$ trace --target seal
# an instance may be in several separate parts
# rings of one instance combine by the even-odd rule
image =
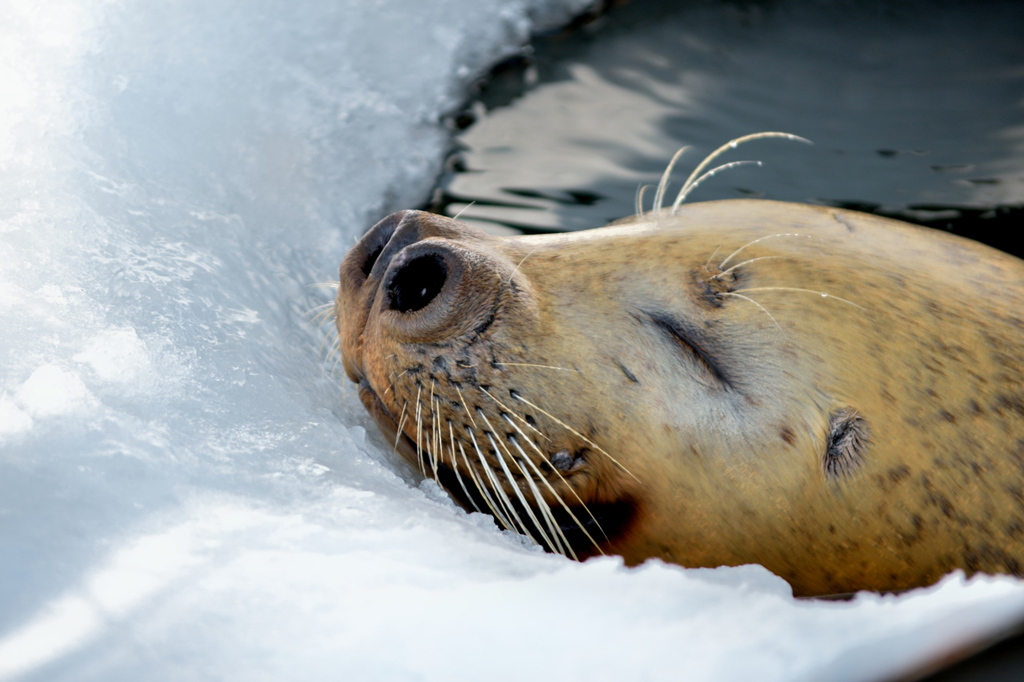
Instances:
[[[335,308],[341,360],[370,414],[399,452],[446,488],[467,509],[490,513],[503,527],[526,534],[549,550],[579,559],[601,553],[621,555],[630,566],[654,557],[692,568],[759,563],[788,581],[797,596],[904,589],[931,584],[949,571],[1024,574],[1024,262],[968,239],[870,215],[827,207],[744,199],[662,207],[658,196],[654,209],[621,224],[568,234],[496,238],[450,218],[417,211],[395,212],[373,227],[343,259]]]

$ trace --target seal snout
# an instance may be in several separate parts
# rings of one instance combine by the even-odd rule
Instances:
[[[368,326],[377,328],[384,336],[400,343],[437,343],[475,330],[492,315],[501,284],[496,272],[497,262],[479,247],[486,234],[442,216],[411,210],[389,215],[371,228],[346,256],[341,266],[339,296],[356,321],[352,334],[361,333]]]

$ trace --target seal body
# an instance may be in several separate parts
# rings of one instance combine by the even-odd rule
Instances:
[[[580,558],[599,553],[621,554],[630,565],[655,557],[690,567],[759,563],[789,581],[797,595],[904,589],[932,583],[951,570],[1022,575],[1024,557],[1024,262],[996,250],[949,234],[850,211],[769,201],[739,200],[682,205],[674,214],[649,213],[623,224],[568,234],[498,238],[437,215],[411,211],[391,215],[372,229],[342,261],[336,311],[342,360],[366,407],[403,454],[440,482],[469,509],[479,509],[555,551]]]

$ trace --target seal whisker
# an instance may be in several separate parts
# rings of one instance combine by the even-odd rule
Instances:
[[[313,307],[304,312],[305,316],[319,311],[313,318],[314,322],[316,318],[327,312],[334,309],[337,305],[337,301],[333,300]]]
[[[317,329],[322,331],[325,325],[330,324],[332,325],[331,326],[328,331],[323,333],[326,335],[332,334],[332,333],[340,335],[340,330],[338,330],[337,324],[331,324],[332,323],[336,322],[336,318],[326,317],[317,325]]]
[[[427,440],[427,434],[424,434],[424,450],[426,454],[426,460],[430,465],[434,480],[440,487],[437,465],[439,458],[436,448],[436,444],[434,440],[433,423],[431,423],[431,432],[429,435],[429,440]]]
[[[532,512],[532,507],[524,501],[525,508],[551,551],[567,556],[560,541],[554,532],[551,520],[551,512],[550,508],[540,495],[538,490],[529,473],[518,459],[513,457],[513,461],[522,474],[537,504],[537,509],[551,533],[551,537],[545,532],[544,528]]]
[[[324,344],[332,337],[330,330],[324,336],[318,349],[318,357],[322,357]],[[334,338],[338,338],[339,334]]]
[[[332,354],[336,356],[329,377],[332,381],[338,363],[343,360],[340,347],[340,341],[335,341],[328,357],[329,359]],[[348,382],[342,381],[341,386],[341,397],[344,402],[346,399],[346,387]]]
[[[339,329],[338,331],[337,325],[332,324],[327,331],[323,331],[324,325],[328,324],[332,320],[325,320],[319,325],[318,329],[324,334],[325,339],[333,339],[340,344],[341,333]]]
[[[711,277],[711,279],[719,280],[723,276],[730,273],[740,267],[756,261],[767,259],[785,258],[787,256],[764,256],[746,260],[733,266],[728,269],[717,274]]]
[[[790,287],[755,287],[753,288],[742,289],[732,293],[737,293],[755,291],[768,291],[772,290],[787,291],[792,291],[805,293],[818,294],[823,298],[831,298],[846,303],[866,312],[866,308],[843,298],[821,291]]]
[[[325,357],[322,358],[322,362],[326,364],[330,360],[334,359],[335,363],[340,360],[340,342],[337,340],[332,340],[329,346]],[[332,377],[333,375],[334,367],[332,364]]]
[[[526,500],[519,485],[515,481],[501,453],[501,449],[507,449],[503,443],[499,446],[492,434],[486,434],[492,446],[495,450],[499,464],[510,486],[536,528],[544,539],[548,547],[554,550],[554,545],[544,532],[543,528],[537,519],[531,507]],[[535,543],[540,544],[517,515],[516,519],[523,527],[525,534]],[[512,458],[511,452],[507,454]]]
[[[798,233],[778,233],[755,239],[740,247],[732,253],[719,264],[719,269],[723,269],[726,263],[728,262],[741,251],[750,246],[757,243],[771,238],[789,236],[815,238],[809,235]]]
[[[511,409],[506,406],[488,392],[481,389],[480,390],[486,395],[499,405],[503,410],[505,414],[505,421],[509,423],[540,456],[542,460],[547,460],[547,455],[514,423],[509,415],[515,416],[547,440],[551,440],[550,439],[523,419]],[[552,470],[583,508],[597,527],[608,540],[607,535],[596,518],[575,490],[556,468],[552,466]],[[561,497],[548,482],[546,477],[542,476],[541,478],[551,491],[565,507],[565,503],[561,501]],[[587,533],[583,527],[570,510],[569,514],[585,533]],[[513,442],[517,449],[526,457],[517,441],[513,438]],[[527,460],[534,466],[531,459],[527,457]],[[595,541],[595,547],[598,547]]]
[[[583,526],[565,504],[560,494],[554,489],[532,461],[523,451],[517,441],[513,437],[512,442],[520,452],[535,469],[543,481],[584,533],[591,539],[597,549],[601,551],[599,546],[589,535]],[[583,501],[575,490],[556,468],[552,466],[552,471],[572,494],[607,540],[608,536],[594,515]],[[544,453],[531,441],[525,435],[511,420],[505,418],[544,459]]]
[[[330,281],[326,282],[318,282],[307,285],[307,288],[319,288],[338,289],[340,285],[340,281]]]
[[[423,453],[421,445],[422,419],[422,405],[420,399],[421,397],[422,387],[418,387],[416,405],[416,448],[417,458],[422,476],[426,476],[425,468],[423,460]]]
[[[563,498],[554,488],[542,473],[539,468],[530,458],[526,456],[518,442],[513,439],[513,443],[516,447],[523,455],[525,460],[549,490],[553,496],[563,508],[573,521],[590,541],[598,552],[603,555],[605,554],[598,543],[591,535],[566,503]],[[586,506],[580,501],[583,507],[594,522],[596,526],[600,529],[607,539],[607,536],[596,519]],[[568,548],[574,559],[578,559],[570,544],[559,527],[559,533],[562,534],[562,538]],[[575,491],[566,483],[566,484],[575,496]],[[580,498],[576,495],[578,501]]]
[[[440,399],[438,399],[436,404],[433,406],[431,418],[436,424],[435,430],[436,436],[435,444],[437,461],[439,465],[444,465],[444,449],[443,430],[440,423],[441,411]]]
[[[516,440],[512,438],[512,442],[527,461],[536,471],[553,495],[566,510],[574,521],[591,541],[599,552],[603,553],[600,547],[564,502],[561,496],[552,486],[522,449]],[[509,414],[521,419],[515,412],[485,391],[481,390],[499,405],[504,411],[504,418],[527,442],[540,456],[542,460],[546,460],[547,456],[512,420]],[[607,535],[596,518],[575,490],[556,468],[552,466],[552,470],[562,483],[576,499],[607,540]],[[546,438],[543,434],[524,420],[522,420],[527,426],[531,426],[537,433]]]
[[[501,496],[497,493],[500,487],[492,467],[488,464],[484,455],[475,438],[473,427],[465,429],[469,436],[478,460],[480,464],[480,469],[482,473],[481,477],[485,490],[489,490],[494,493],[493,500],[495,508],[501,509],[501,518],[505,526],[510,530],[517,532],[516,526],[511,520],[511,515],[503,502]]]
[[[431,417],[432,421],[435,425],[434,429],[435,433],[435,444],[437,461],[441,464],[443,464],[443,434],[439,420],[440,414],[441,415],[439,401],[433,404]]]
[[[459,449],[471,477],[477,489],[480,493],[493,516],[507,529],[514,530],[514,528],[499,510],[487,490],[487,486],[482,486],[474,469],[470,464],[463,447],[460,441]]]
[[[484,456],[476,440],[472,430],[469,430],[470,439],[473,445],[484,473],[490,481],[492,491],[495,493],[498,503],[508,516],[509,521],[506,525],[512,530],[518,532],[518,530],[510,520],[514,518],[519,521],[518,516],[514,511],[508,498],[498,480],[496,474]]]
[[[549,505],[544,499],[528,470],[524,468],[521,462],[517,460],[517,465],[523,473],[541,514],[554,542],[553,551],[568,557],[570,552],[574,561],[578,559],[560,528]],[[517,449],[522,450],[517,444]]]
[[[527,514],[533,522],[535,526],[551,550],[555,551],[554,543],[548,537],[543,528],[535,516],[531,507],[526,501],[519,486],[515,483],[500,451],[499,446],[491,434],[497,433],[484,412],[478,409],[478,412],[487,425],[492,430],[487,435],[497,455],[499,463],[515,493],[519,500],[523,505]],[[501,447],[516,464],[526,477],[528,475],[521,464],[517,462],[515,458],[504,443],[501,443]]]
[[[434,411],[434,387],[436,383],[432,378],[431,385],[431,389],[429,398],[430,402],[430,416],[431,424],[430,441],[435,452],[431,453],[428,447],[428,451],[435,481],[440,485],[438,478],[437,467],[438,453],[436,443],[436,435],[438,431],[438,426]]]
[[[451,419],[445,419],[449,429],[449,445],[451,464],[454,472],[458,475],[458,463],[455,454],[455,439],[453,429],[453,423]],[[442,464],[444,463],[442,457]]]
[[[529,367],[550,369],[562,371],[576,371],[571,369],[561,367],[537,364],[523,363],[514,363],[496,362],[497,365],[506,366]]]
[[[447,420],[450,439],[450,451],[453,471],[460,486],[475,511],[482,513],[474,498],[470,494],[464,483],[463,479],[459,471],[455,450],[455,439],[451,420]],[[469,466],[467,461],[467,467]]]
[[[716,254],[720,251],[722,247],[720,246],[719,245],[711,255],[703,268],[707,271],[710,264]]]
[[[527,253],[527,255],[522,258],[509,276],[507,282],[511,283],[513,277],[525,260],[535,253],[541,247],[538,247]]]
[[[310,318],[310,323],[315,323],[319,321],[318,327],[322,328],[328,321],[334,321],[330,316],[334,311],[334,303],[332,302],[311,309],[305,313],[310,314],[318,310],[320,311]]]
[[[520,528],[522,533],[529,537],[535,544],[539,544],[520,517],[504,488],[497,479],[497,472],[488,464],[489,469],[494,473],[494,481],[497,493]],[[529,510],[528,506],[523,498],[522,493],[512,476],[501,453],[501,448],[495,441],[491,433],[484,432],[494,450],[496,458],[509,484],[522,504]]]
[[[693,171],[684,184],[681,193],[686,191],[702,173],[706,167],[722,154],[746,142],[760,139],[779,138],[803,142],[809,144],[814,144],[809,140],[792,134],[781,132],[761,132],[744,136],[731,140],[720,147],[707,156]]]
[[[475,420],[473,419],[472,412],[470,411],[462,393],[458,386],[454,386],[460,398],[460,399],[473,427],[476,427]]]
[[[321,369],[321,375],[326,374],[326,363],[331,360],[331,353],[329,350],[327,355],[324,357],[323,349],[323,345],[327,340],[326,336],[325,339],[321,342],[321,346],[318,350],[318,357],[323,365]],[[331,375],[333,376],[333,364],[332,367],[332,371]],[[333,342],[332,345],[333,348]]]
[[[484,389],[480,388],[479,390],[500,406],[503,410],[519,419],[529,428],[546,440],[551,441],[549,437],[527,421],[514,412],[515,411],[506,406],[500,401]],[[546,456],[538,450],[542,457]],[[529,438],[524,434],[522,434],[524,438]]]
[[[636,216],[641,219],[643,215],[643,208],[642,204],[644,193],[652,186],[648,185],[643,185],[638,187],[636,198],[635,206],[636,210]]]
[[[471,208],[476,202],[476,200],[473,200],[459,211],[456,214],[451,220],[457,220],[463,213]]]
[[[381,397],[386,397],[389,391],[391,391],[394,387],[394,383],[410,370],[405,370],[396,376],[394,372],[389,375],[389,380],[393,380],[389,384],[388,388],[384,392]]]
[[[773,316],[759,303],[755,300],[745,296],[732,292],[721,292],[715,295],[718,296],[730,296],[742,299],[754,304],[759,308],[767,315],[783,334],[785,334],[785,332]]]
[[[633,474],[619,461],[595,443],[551,414],[517,394],[514,398],[541,412],[557,423],[583,440],[607,457],[628,475],[635,479],[638,483],[642,481]]]
[[[663,209],[663,203],[666,189],[673,169],[678,160],[681,156],[690,146],[683,146],[674,154],[662,175],[656,191],[652,206],[652,211],[660,214]]]
[[[679,207],[686,199],[692,191],[705,181],[716,175],[720,172],[739,166],[753,164],[759,166],[763,166],[762,161],[744,160],[727,163],[717,167],[703,174],[687,187],[681,190],[673,203],[670,215],[674,215]]]
[[[404,402],[402,411],[393,447],[394,452],[398,455],[398,444],[403,433],[403,429],[407,414],[406,411],[408,406],[408,402]]]
[[[332,365],[331,371],[329,376],[332,379],[339,363],[341,362],[342,358],[340,351],[337,357]]]

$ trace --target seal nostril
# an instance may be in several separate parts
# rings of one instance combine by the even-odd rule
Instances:
[[[411,260],[399,269],[391,278],[388,288],[390,308],[402,312],[416,311],[425,307],[439,294],[445,283],[447,276],[447,269],[442,259],[434,254],[428,254]]]
[[[384,243],[379,243],[366,258],[362,267],[362,272],[368,277],[374,265],[384,249]]]

